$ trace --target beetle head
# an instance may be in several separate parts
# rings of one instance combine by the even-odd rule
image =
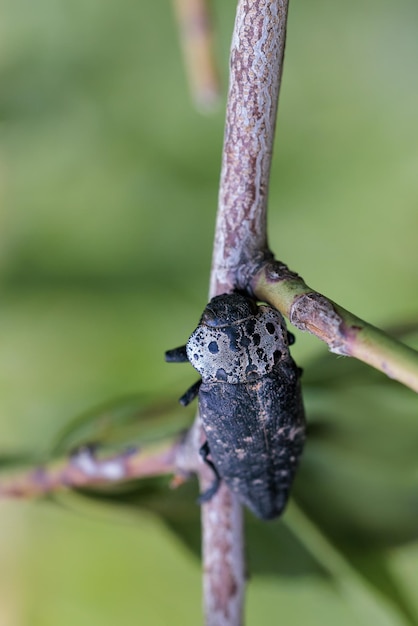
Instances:
[[[203,312],[200,323],[212,327],[223,327],[233,325],[241,322],[257,314],[258,308],[254,300],[244,295],[237,293],[232,293],[213,297]]]

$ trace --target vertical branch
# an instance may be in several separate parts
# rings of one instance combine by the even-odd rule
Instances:
[[[205,619],[206,626],[241,626],[243,622],[243,611],[245,588],[245,571],[244,548],[243,517],[242,508],[237,499],[223,483],[214,499],[202,506],[202,529],[203,569],[203,592]]]
[[[267,201],[278,99],[284,54],[288,0],[239,0],[231,50],[230,67],[230,80],[219,201],[212,266],[211,295],[229,291],[236,285],[239,268],[267,251]]]
[[[267,197],[278,99],[284,53],[288,0],[239,0],[231,48],[229,89],[218,209],[211,275],[210,296],[231,291],[240,284],[239,269],[268,254],[266,224]],[[202,507],[205,615],[207,626],[240,626],[243,622],[243,608],[245,585],[245,572],[242,509],[234,495],[223,484],[216,496]],[[202,469],[201,477],[202,487],[206,487],[207,476]]]

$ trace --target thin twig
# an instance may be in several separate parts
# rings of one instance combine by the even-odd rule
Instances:
[[[215,60],[213,40],[213,32],[212,23],[208,0],[172,0],[177,18],[180,40],[191,93],[197,108],[203,112],[211,111],[216,108],[220,97],[220,82]]]
[[[211,276],[210,296],[232,291],[239,283],[239,270],[249,262],[268,254],[266,223],[267,198],[278,98],[284,52],[288,2],[281,0],[240,0],[238,4],[230,56],[230,77],[220,190]],[[223,484],[216,496],[202,507],[205,617],[207,626],[240,626],[243,622],[243,608],[245,585],[245,572],[242,510],[235,496]],[[207,483],[203,472],[202,487]]]
[[[262,263],[249,282],[254,294],[260,299],[266,301],[279,310],[299,329],[310,332],[328,344],[330,350],[336,354],[355,357],[418,392],[418,352],[396,340],[377,328],[354,315],[305,284],[302,278],[279,262],[268,261]]]

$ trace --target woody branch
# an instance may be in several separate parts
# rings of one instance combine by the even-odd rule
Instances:
[[[267,198],[278,98],[283,62],[288,2],[281,0],[239,0],[237,10],[230,56],[230,76],[222,166],[210,288],[210,297],[234,290],[239,286],[241,269],[256,261],[268,256],[266,220]],[[245,582],[245,571],[242,509],[236,498],[223,484],[216,496],[202,507],[204,579],[204,605],[207,626],[239,626],[242,622]],[[201,476],[202,488],[206,487],[205,471],[202,467]]]

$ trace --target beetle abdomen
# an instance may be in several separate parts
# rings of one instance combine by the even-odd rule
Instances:
[[[257,381],[237,384],[202,383],[199,393],[199,410],[214,465],[228,486],[255,515],[263,519],[271,519],[278,516],[284,509],[302,451],[305,438],[305,421],[297,369],[293,362],[281,374],[281,384],[278,384],[277,375],[267,375]]]

